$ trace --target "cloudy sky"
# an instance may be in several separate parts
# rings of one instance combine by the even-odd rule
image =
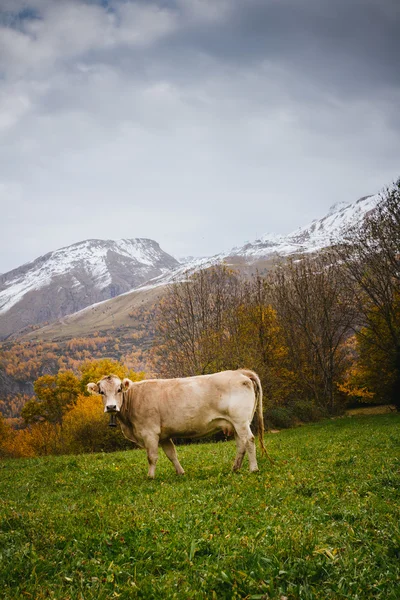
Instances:
[[[378,191],[400,175],[400,4],[398,0],[130,0],[0,0],[0,272],[4,272],[51,250],[88,238],[150,237],[175,256],[214,254],[269,232],[286,233],[324,214],[335,201],[350,201]]]

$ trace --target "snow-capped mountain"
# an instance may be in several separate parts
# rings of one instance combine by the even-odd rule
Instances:
[[[381,199],[380,194],[363,197],[353,203],[338,202],[332,206],[324,217],[318,220],[314,220],[308,225],[299,228],[287,235],[281,235],[270,233],[266,233],[259,239],[211,257],[192,258],[188,262],[179,265],[173,270],[149,281],[138,288],[144,290],[183,280],[199,270],[204,269],[223,262],[235,266],[241,265],[237,261],[241,258],[241,264],[251,265],[269,259],[288,256],[295,254],[316,252],[330,246],[342,237],[343,231],[360,223],[376,206]]]
[[[233,248],[226,257],[241,256],[253,261],[273,255],[284,256],[299,253],[307,253],[314,252],[328,247],[337,240],[339,240],[344,230],[360,223],[376,206],[381,199],[379,194],[361,198],[353,203],[338,202],[332,206],[324,217],[318,220],[314,220],[308,225],[299,228],[287,235],[266,234],[258,240],[238,248]]]
[[[55,251],[0,276],[0,338],[19,331],[31,325],[54,321],[61,318],[64,326],[73,321],[82,317],[82,309],[88,316],[93,305],[112,302],[111,298],[122,295],[128,298],[131,293],[147,293],[153,289],[186,279],[195,272],[223,262],[237,267],[252,268],[276,258],[302,253],[316,252],[331,245],[341,237],[343,230],[361,223],[364,217],[371,212],[382,198],[379,194],[361,198],[352,204],[340,202],[332,206],[325,216],[286,235],[266,234],[254,241],[210,257],[193,258],[183,264],[161,250],[157,243],[148,239],[140,239],[113,241],[89,240]],[[66,314],[71,316],[64,321]]]
[[[179,264],[177,260],[163,251],[157,242],[149,239],[95,240],[84,241],[46,254],[33,261],[0,276],[0,337],[4,337],[29,325],[51,321],[77,311],[96,302],[111,298],[138,286],[145,281],[169,271]]]

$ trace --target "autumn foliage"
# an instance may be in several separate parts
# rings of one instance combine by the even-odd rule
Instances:
[[[261,377],[271,420],[279,425],[290,424],[294,417],[305,420],[324,414],[335,414],[352,402],[384,402],[400,405],[400,180],[382,195],[382,199],[376,210],[367,216],[363,226],[351,229],[333,249],[315,256],[299,256],[278,265],[262,277],[257,274],[244,278],[223,264],[188,276],[186,280],[172,285],[159,305],[156,317],[156,336],[152,356],[155,371],[164,376],[193,375],[246,366],[257,370]]]
[[[82,364],[77,375],[70,371],[60,372],[56,375],[46,375],[37,379],[34,385],[35,395],[32,399],[28,400],[22,410],[22,418],[26,427],[22,429],[13,430],[2,416],[0,420],[0,456],[19,457],[31,457],[44,455],[116,450],[133,446],[123,438],[119,429],[109,429],[107,417],[104,413],[101,396],[89,396],[86,391],[86,384],[91,381],[96,381],[106,374],[114,373],[121,377],[128,377],[135,382],[144,378],[144,373],[136,373],[120,363],[109,359],[103,359],[99,361],[89,361]]]

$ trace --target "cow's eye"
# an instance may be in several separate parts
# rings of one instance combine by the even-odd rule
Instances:
[[[119,393],[123,392],[122,391],[122,387],[123,386],[119,387],[118,392]]]
[[[104,395],[104,391],[100,390],[99,389],[99,394]]]

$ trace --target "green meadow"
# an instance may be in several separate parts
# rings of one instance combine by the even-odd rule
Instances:
[[[144,451],[135,450],[116,453],[1,461],[0,466],[0,596],[5,600],[31,599],[163,599],[244,598],[255,599],[371,599],[398,600],[400,594],[400,415],[394,414],[332,420],[265,436],[274,464],[260,456],[260,473],[249,474],[246,461],[240,474],[230,472],[236,450],[233,442],[178,447],[178,455],[187,474],[179,479],[166,457],[160,453],[155,481],[146,480],[147,462]]]

